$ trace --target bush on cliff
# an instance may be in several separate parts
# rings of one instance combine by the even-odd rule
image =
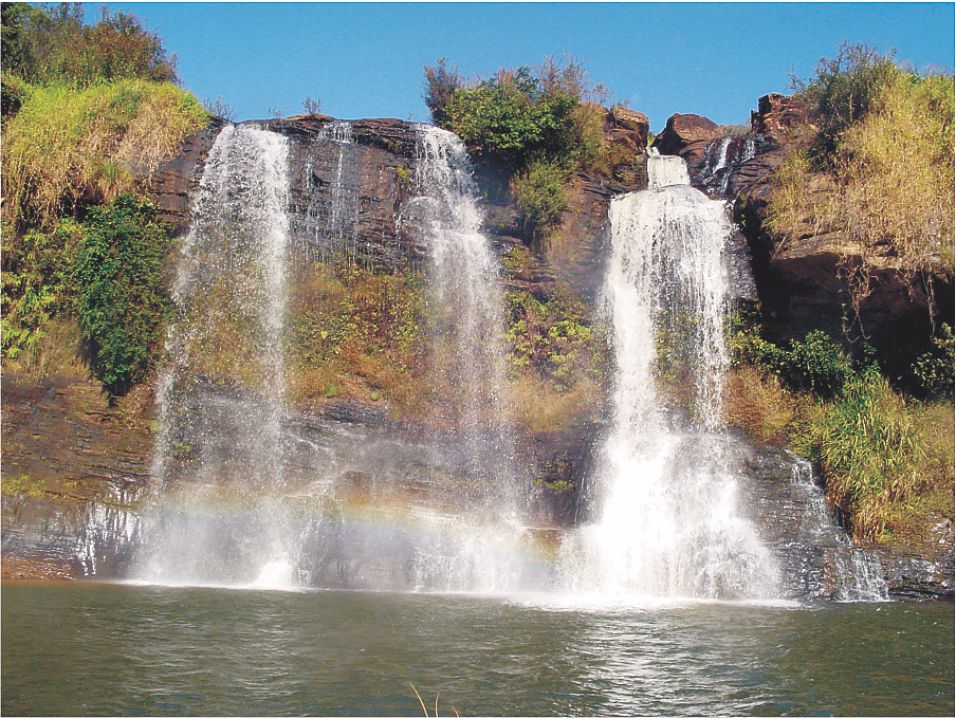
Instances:
[[[79,3],[63,3],[45,6],[33,6],[22,3],[4,3],[2,9],[2,57],[4,72],[14,74],[31,84],[65,83],[75,87],[84,87],[96,82],[125,78],[135,78],[161,82],[176,81],[175,60],[167,55],[158,36],[145,30],[134,16],[126,13],[111,14],[104,9],[102,19],[94,25],[83,25],[83,6]]]
[[[482,158],[493,158],[505,164],[512,174],[516,201],[528,226],[540,237],[555,223],[567,204],[564,188],[570,172],[580,169],[607,169],[608,159],[603,140],[603,109],[597,100],[605,100],[607,92],[601,85],[592,86],[582,65],[569,58],[562,62],[549,59],[537,69],[522,67],[515,70],[502,69],[493,77],[466,84],[456,69],[449,69],[445,60],[441,58],[435,66],[425,68],[426,90],[425,99],[435,123],[458,134],[473,153]]]
[[[128,195],[122,195],[109,205],[92,208],[84,224],[85,231],[76,248],[71,274],[76,293],[76,311],[81,331],[88,344],[91,370],[112,395],[121,395],[144,377],[161,342],[160,329],[168,302],[162,280],[162,270],[172,231],[169,225],[156,219],[156,206]]]

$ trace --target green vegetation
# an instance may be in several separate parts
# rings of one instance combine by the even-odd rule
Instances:
[[[953,418],[952,405],[921,402],[901,396],[892,389],[866,348],[856,361],[846,354],[837,342],[818,330],[782,346],[764,340],[753,327],[738,329],[732,339],[736,366],[729,377],[724,397],[727,421],[767,444],[787,444],[823,467],[829,498],[845,511],[856,537],[866,540],[916,540],[928,516],[953,516]],[[929,382],[952,386],[952,358],[945,373],[946,351],[951,352],[951,332],[946,328],[931,355],[921,357],[913,371],[923,370]]]
[[[40,376],[45,367],[64,365],[62,357],[49,362],[44,355],[62,355],[64,340],[74,347],[82,339],[94,374],[114,397],[145,377],[160,336],[164,304],[159,274],[169,244],[169,229],[155,218],[155,208],[141,201],[158,164],[176,154],[186,136],[208,123],[208,114],[194,97],[176,86],[174,62],[165,53],[159,38],[145,30],[132,15],[104,13],[100,22],[86,27],[79,3],[38,6],[7,2],[2,8],[3,216],[2,350],[5,361],[34,368]]]
[[[52,224],[59,215],[77,213],[82,205],[110,201],[121,193],[135,190],[147,182],[160,162],[174,155],[187,135],[203,126],[209,117],[197,100],[171,83],[157,83],[136,79],[126,79],[77,89],[63,83],[29,88],[17,114],[5,123],[3,154],[4,184],[4,218],[16,227]]]
[[[88,342],[93,373],[113,395],[122,394],[145,376],[161,338],[160,328],[168,301],[162,283],[161,273],[171,234],[170,226],[155,219],[155,207],[125,194],[109,205],[92,208],[84,224],[86,230],[77,247],[72,274],[77,291],[76,309],[81,331]]]
[[[769,209],[768,227],[784,244],[811,234],[835,233],[845,246],[843,268],[849,287],[852,307],[855,312],[872,290],[875,273],[888,267],[905,275],[941,273],[953,277],[954,187],[954,84],[952,75],[922,75],[900,68],[890,56],[882,56],[863,46],[844,47],[836,59],[822,61],[813,80],[798,84],[801,96],[811,108],[811,125],[796,132],[803,137],[778,174]]]
[[[515,70],[502,70],[493,77],[466,84],[456,70],[448,67],[443,58],[435,66],[425,68],[426,102],[436,123],[457,133],[478,157],[494,157],[509,167],[514,178],[514,194],[527,224],[541,237],[556,223],[567,206],[564,188],[571,172],[580,169],[607,169],[608,155],[603,139],[604,108],[597,102],[606,99],[604,87],[591,85],[583,66],[569,59],[561,63],[549,58],[540,68],[521,67]]]

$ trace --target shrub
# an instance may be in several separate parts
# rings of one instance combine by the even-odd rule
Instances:
[[[533,162],[528,169],[513,179],[513,192],[525,222],[535,232],[540,235],[559,222],[562,214],[569,208],[564,186],[566,181],[566,172],[556,163],[538,160]]]
[[[948,324],[943,324],[940,329],[939,336],[932,339],[932,348],[917,358],[913,365],[912,372],[916,385],[923,396],[935,399],[946,399],[952,401],[954,390],[954,362],[956,362],[956,352],[954,352],[954,336],[952,328]]]
[[[89,346],[91,369],[111,395],[121,395],[145,375],[161,337],[159,330],[168,302],[162,283],[162,267],[172,233],[170,226],[156,219],[155,206],[124,194],[110,205],[91,208],[85,224],[86,231],[78,245],[72,273],[77,293],[77,314],[81,331]]]
[[[6,71],[15,73],[31,84],[66,83],[76,87],[83,87],[105,80],[132,78],[163,82],[176,80],[175,59],[167,56],[158,36],[145,30],[133,15],[123,13],[111,14],[104,9],[102,20],[91,26],[83,25],[83,11],[80,3],[62,3],[44,8],[17,3],[4,3],[2,11],[3,35],[3,64]]]
[[[6,124],[3,144],[4,194],[4,214],[16,226],[32,222],[50,224],[59,213],[72,211],[81,203],[108,201],[135,188],[139,179],[146,182],[160,162],[174,155],[187,135],[203,126],[208,120],[208,114],[194,97],[169,83],[153,83],[141,80],[123,80],[76,90],[64,85],[53,85],[33,88],[17,114]]]
[[[426,91],[424,98],[433,120],[438,126],[446,126],[450,119],[445,109],[448,105],[457,89],[463,87],[464,82],[456,67],[452,69],[448,67],[446,58],[439,58],[435,67],[428,66],[424,68]]]

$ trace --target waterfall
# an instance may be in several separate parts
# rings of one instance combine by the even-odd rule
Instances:
[[[672,155],[661,156],[656,148],[649,148],[647,167],[649,188],[658,188],[675,185],[686,185],[691,183],[685,162],[678,156]]]
[[[503,290],[499,278],[499,263],[488,239],[480,232],[481,216],[470,163],[464,143],[453,133],[434,127],[420,126],[417,176],[418,197],[431,263],[432,306],[437,324],[433,337],[439,369],[456,395],[453,402],[458,442],[481,481],[480,498],[496,515],[517,515],[519,500],[514,462],[514,441],[509,431],[509,405],[506,387]]]
[[[879,560],[865,549],[853,546],[848,536],[836,524],[832,509],[828,504],[821,488],[814,482],[812,465],[804,459],[793,456],[791,460],[791,484],[802,493],[804,510],[799,522],[802,550],[793,552],[789,559],[794,565],[791,569],[807,587],[807,593],[840,601],[886,601],[888,590]],[[822,566],[814,567],[816,558],[822,559]]]
[[[283,486],[284,333],[287,296],[288,206],[288,142],[279,134],[246,126],[226,126],[210,151],[193,211],[191,227],[184,240],[173,291],[176,313],[167,337],[168,364],[158,390],[159,433],[154,455],[153,474],[158,483],[158,503],[147,516],[143,547],[133,577],[153,582],[289,584],[295,540],[286,533],[282,510],[271,497]]]
[[[720,424],[722,379],[727,360],[724,348],[723,325],[728,283],[722,248],[732,229],[721,205],[689,186],[683,160],[650,153],[647,166],[651,189],[615,198],[610,207],[611,257],[604,288],[616,364],[612,423],[588,492],[588,523],[570,535],[562,549],[574,591],[635,595],[717,598],[774,598],[779,570],[769,550],[761,541],[751,520],[741,510],[733,461],[717,428]],[[687,394],[691,408],[686,414],[667,405],[667,392]]]

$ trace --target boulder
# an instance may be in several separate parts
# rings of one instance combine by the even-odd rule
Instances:
[[[691,145],[702,145],[719,137],[720,129],[718,125],[707,118],[696,114],[681,114],[677,113],[668,118],[665,128],[656,138],[652,146],[662,154],[682,154]]]

